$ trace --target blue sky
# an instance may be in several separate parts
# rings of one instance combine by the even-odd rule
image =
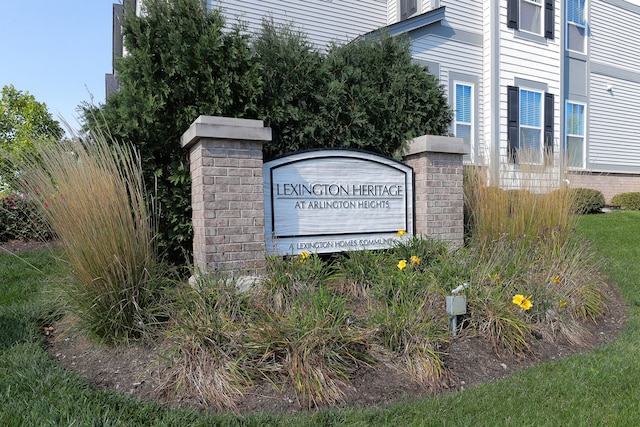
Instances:
[[[112,4],[120,2],[112,0],[0,0],[0,88],[6,85],[13,84],[17,90],[31,93],[37,101],[45,103],[53,117],[57,120],[61,115],[74,128],[78,127],[76,107],[84,101],[92,101],[96,104],[104,103],[105,93],[105,73],[111,73]]]

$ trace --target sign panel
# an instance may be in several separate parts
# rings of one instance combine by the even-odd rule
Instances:
[[[263,166],[265,185],[265,225],[267,249],[269,253],[286,254],[298,254],[303,251],[321,253],[363,249],[377,249],[390,247],[397,241],[413,234],[413,172],[411,168],[394,160],[369,153],[346,150],[315,150],[296,154],[271,161]]]

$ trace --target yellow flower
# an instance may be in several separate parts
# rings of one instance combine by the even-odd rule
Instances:
[[[401,236],[400,237],[405,235],[406,233],[406,231],[404,230],[399,230],[396,234],[397,236]]]
[[[563,308],[568,304],[567,301],[561,300],[559,302],[559,308]]]
[[[530,300],[532,296],[526,297],[520,294],[518,294],[513,297],[512,302],[513,304],[517,305],[526,311],[530,309],[531,308],[533,304]]]
[[[401,270],[405,269],[407,265],[407,261],[403,259],[402,261],[401,259],[397,265],[397,267]]]
[[[413,264],[420,264],[421,260],[420,258],[414,255],[413,254],[410,258],[410,262]]]
[[[518,305],[520,306],[525,298],[523,295],[519,294],[518,294],[513,297],[512,302],[513,304]]]
[[[552,278],[552,282],[558,284],[556,283],[560,283],[560,279],[559,276],[556,276]]]
[[[304,251],[300,253],[300,256],[299,263],[303,264],[306,262],[307,258],[309,258],[311,254],[308,252]]]

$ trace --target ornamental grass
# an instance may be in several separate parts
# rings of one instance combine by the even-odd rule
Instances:
[[[488,168],[484,166],[466,168],[464,184],[465,212],[468,235],[476,240],[475,245],[479,245],[483,248],[490,248],[491,244],[504,236],[512,238],[524,238],[533,241],[544,238],[549,242],[560,245],[570,237],[575,227],[577,216],[572,215],[573,197],[570,191],[554,191],[563,188],[565,180],[561,179],[564,175],[559,168],[542,163],[534,154],[525,152],[519,154],[518,163],[505,166],[498,176],[492,176]]]
[[[87,330],[93,337],[106,342],[119,342],[139,337],[155,322],[159,296],[165,273],[156,253],[153,213],[145,192],[139,156],[131,147],[110,141],[102,134],[91,134],[81,139],[38,146],[29,158],[22,159],[20,181],[26,193],[39,196],[44,218],[64,252],[72,277],[60,285],[68,305],[79,320],[79,326]]]
[[[520,163],[492,178],[484,167],[468,169],[465,179],[465,208],[467,231],[468,265],[461,268],[471,284],[468,292],[469,312],[464,325],[472,328],[489,339],[497,349],[520,353],[529,351],[532,336],[538,336],[551,341],[565,340],[574,345],[583,345],[591,338],[583,325],[584,320],[596,321],[606,309],[604,294],[605,285],[597,272],[601,267],[590,244],[577,238],[574,232],[578,217],[575,213],[573,193],[562,188],[565,181],[559,168],[526,160],[534,158],[525,154],[519,157]]]
[[[167,401],[192,401],[204,406],[210,406],[220,409],[235,409],[235,403],[252,384],[252,373],[255,368],[248,359],[246,346],[247,338],[246,331],[251,322],[253,306],[249,296],[240,292],[234,280],[222,274],[198,275],[194,286],[183,284],[172,290],[172,302],[168,309],[173,314],[168,326],[165,339],[160,348],[161,359],[165,366],[161,371],[159,389],[161,397]]]

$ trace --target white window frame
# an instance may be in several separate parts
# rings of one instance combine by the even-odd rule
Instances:
[[[472,162],[474,161],[475,135],[475,123],[476,119],[475,104],[475,84],[464,81],[454,80],[453,85],[454,90],[453,99],[454,122],[453,125],[454,136],[458,137],[457,132],[459,124],[465,126],[469,126],[469,138],[470,156],[468,159]],[[458,86],[470,87],[470,113],[471,117],[469,122],[457,121],[457,94]]]
[[[519,116],[518,120],[519,126],[518,151],[524,151],[528,148],[524,146],[522,138],[523,130],[537,130],[539,148],[535,151],[540,154],[538,159],[524,159],[525,163],[542,164],[544,160],[544,106],[545,92],[543,91],[526,87],[519,87]],[[523,110],[522,106],[523,98],[523,92],[539,93],[540,99],[538,113],[538,118],[539,126],[528,125],[522,124],[522,118]],[[532,150],[531,153],[535,153]]]
[[[583,17],[583,22],[581,23],[570,20],[568,12],[567,15],[567,27],[566,48],[567,50],[583,54],[586,54],[587,46],[587,0],[584,1],[584,7],[582,11]],[[582,30],[583,34],[582,41],[582,50],[578,50],[572,49],[570,44],[572,31],[571,30],[572,28],[578,31]],[[564,0],[568,11],[568,4],[570,0]]]
[[[585,169],[586,157],[586,136],[587,104],[582,102],[567,100],[565,104],[565,141],[564,148],[566,159],[567,168],[574,170],[581,170]],[[570,133],[568,112],[570,104],[583,107],[582,126],[583,124],[582,134]],[[582,157],[580,160],[580,166],[571,165],[568,156],[568,148],[569,138],[582,139]]]
[[[545,12],[544,14],[545,2],[542,0],[519,0],[519,15],[518,19],[520,31],[540,36],[544,36],[545,32],[544,21]],[[529,20],[523,19],[523,10],[525,5],[531,7],[539,7],[538,17],[538,24],[539,30],[538,32],[527,29],[523,26],[524,22]]]

